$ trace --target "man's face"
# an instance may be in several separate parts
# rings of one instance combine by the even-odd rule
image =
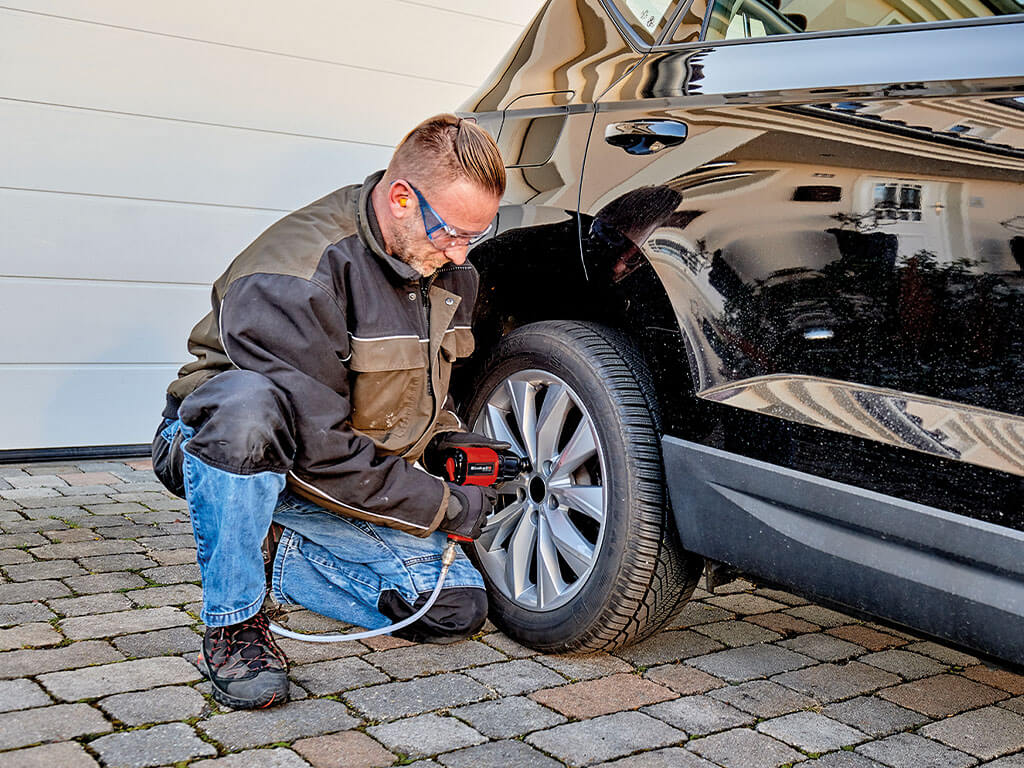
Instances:
[[[469,246],[465,238],[452,239],[435,235],[436,244],[427,235],[423,214],[415,192],[404,182],[400,180],[393,184],[391,196],[407,201],[396,218],[392,248],[394,255],[427,277],[450,262],[459,265],[465,262]],[[468,180],[461,179],[444,185],[417,187],[435,213],[447,224],[462,233],[476,233],[484,230],[493,222],[501,199]]]

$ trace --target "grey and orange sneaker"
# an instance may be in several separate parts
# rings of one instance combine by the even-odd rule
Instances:
[[[200,671],[212,682],[212,696],[217,702],[236,709],[265,708],[288,700],[287,659],[272,637],[266,616],[261,612],[247,620],[227,627],[206,627],[202,651],[198,659]]]

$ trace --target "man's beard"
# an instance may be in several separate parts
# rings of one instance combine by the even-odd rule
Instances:
[[[392,234],[393,245],[392,252],[394,256],[415,269],[422,275],[427,276],[432,274],[448,260],[442,251],[436,249],[431,245],[418,242],[420,238],[415,236],[403,226],[398,226]]]

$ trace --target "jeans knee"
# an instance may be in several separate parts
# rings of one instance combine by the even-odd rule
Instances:
[[[238,474],[251,474],[266,471],[284,473],[290,469],[295,451],[293,416],[286,397],[270,380],[260,374],[249,371],[234,370],[221,373],[202,385],[182,402],[179,412],[182,422],[197,431],[185,450],[211,465]]]

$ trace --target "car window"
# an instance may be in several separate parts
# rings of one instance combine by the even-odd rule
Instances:
[[[641,41],[649,45],[653,44],[661,35],[666,25],[671,19],[678,4],[677,0],[610,0],[637,35]]]
[[[824,32],[997,16],[1024,12],[1024,0],[962,0],[958,2],[919,3],[902,0],[789,0],[714,0],[705,36],[707,40],[747,39],[803,32]],[[678,38],[681,30],[674,36],[673,42],[684,42]]]

